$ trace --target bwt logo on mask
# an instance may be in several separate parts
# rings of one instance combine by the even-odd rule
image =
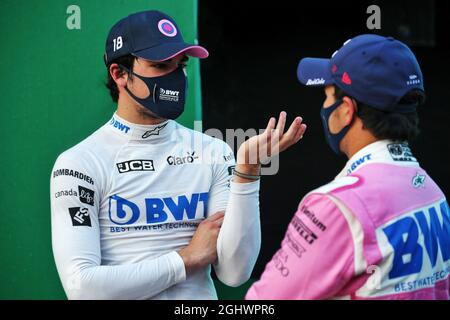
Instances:
[[[407,276],[413,274],[420,273],[426,262],[427,256],[432,268],[436,266],[439,252],[444,263],[450,260],[450,211],[447,201],[442,201],[439,205],[435,205],[423,210],[419,210],[404,217],[387,226],[382,229],[394,251],[394,255],[392,268],[388,275],[390,279]]]
[[[208,192],[202,193],[193,193],[189,198],[185,195],[180,195],[175,199],[171,197],[161,198],[149,198],[145,199],[146,223],[151,224],[173,221],[191,220],[206,218],[207,210]],[[118,195],[110,196],[109,203],[109,217],[112,222],[118,225],[131,225],[138,221],[141,215],[141,211],[136,203],[120,197]],[[197,214],[199,202],[203,202],[202,207],[199,212],[201,214]]]
[[[167,90],[160,88],[160,90],[159,99],[162,100],[178,102],[179,100],[179,91]]]

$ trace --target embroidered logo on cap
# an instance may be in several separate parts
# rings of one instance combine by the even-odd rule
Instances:
[[[164,19],[159,21],[158,26],[159,31],[164,35],[170,37],[175,37],[177,34],[177,30],[173,23],[166,19]]]
[[[341,80],[344,84],[351,85],[352,83],[352,81],[347,72],[344,72],[344,73]]]
[[[337,67],[335,63],[334,65],[333,65],[331,70],[334,75],[336,73],[338,68]]]

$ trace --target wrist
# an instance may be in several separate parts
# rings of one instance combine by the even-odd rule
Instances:
[[[248,166],[260,166],[261,164],[259,157],[259,155],[255,152],[249,152],[246,148],[241,146],[238,151],[236,157],[236,163],[241,165]]]
[[[186,275],[188,275],[194,271],[195,270],[195,266],[192,259],[187,247],[184,248],[177,252],[179,254],[183,261],[185,267]]]
[[[259,164],[237,164],[235,168],[235,170],[244,174],[251,175],[260,175],[261,167],[261,165]]]
[[[261,170],[261,165],[257,164],[237,164],[235,168],[235,171],[239,172],[241,174],[252,176],[257,177],[255,176],[260,176]],[[251,177],[247,178],[241,175],[237,175],[236,172],[233,176],[233,182],[240,183],[251,183],[257,181],[257,179]]]

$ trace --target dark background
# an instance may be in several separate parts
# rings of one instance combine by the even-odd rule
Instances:
[[[268,2],[199,0],[199,42],[210,51],[210,57],[202,62],[203,129],[218,128],[225,134],[225,128],[264,128],[269,118],[278,115],[281,110],[287,111],[289,124],[299,114],[308,125],[307,135],[297,145],[282,153],[280,160],[280,169],[277,175],[263,177],[261,191],[262,250],[252,276],[258,278],[266,264],[278,248],[288,225],[302,197],[310,191],[332,180],[343,167],[347,159],[343,156],[337,157],[328,146],[323,135],[319,112],[324,96],[322,90],[309,88],[299,85],[296,76],[297,65],[302,56],[328,57],[348,39],[363,33],[372,33],[366,26],[368,5],[377,4],[381,9],[381,29],[376,33],[393,36],[408,43],[416,55],[424,74],[427,102],[419,111],[422,135],[410,145],[422,165],[448,196],[450,189],[450,164],[448,126],[450,118],[448,95],[450,80],[450,23],[449,1],[305,1],[280,1]]]

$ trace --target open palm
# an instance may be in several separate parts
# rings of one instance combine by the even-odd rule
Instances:
[[[237,154],[237,160],[238,164],[265,164],[273,157],[298,142],[303,136],[307,127],[302,121],[302,117],[296,117],[286,132],[284,132],[287,115],[285,111],[281,112],[277,123],[276,118],[272,117],[269,121],[265,131],[261,134],[252,137],[243,143],[240,147]]]

